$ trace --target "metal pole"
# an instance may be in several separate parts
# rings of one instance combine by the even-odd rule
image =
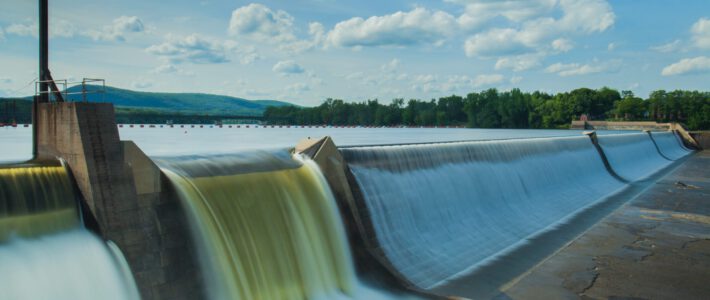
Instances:
[[[38,104],[49,102],[49,84],[45,81],[49,78],[48,53],[48,44],[49,40],[48,25],[48,0],[38,0],[39,22],[39,93],[35,96],[32,108],[32,119],[33,143],[32,147],[33,155],[33,159],[38,159],[38,122]]]
[[[49,43],[48,20],[48,0],[39,0],[39,75],[40,85],[39,102],[49,102],[49,84],[45,81],[49,78],[48,74],[49,70],[48,59],[49,51],[48,47]]]

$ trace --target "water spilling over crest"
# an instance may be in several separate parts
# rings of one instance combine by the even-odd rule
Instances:
[[[686,156],[691,152],[683,146],[679,138],[675,133],[671,132],[651,132],[652,136],[660,151],[665,157],[673,160],[677,160]]]
[[[36,236],[40,234],[55,231],[59,231],[78,226],[77,199],[67,173],[63,166],[32,166],[0,168],[0,242],[6,240],[13,234],[27,237]]]
[[[627,134],[598,136],[599,143],[611,165],[616,173],[623,178],[630,181],[642,180],[649,177],[670,164],[670,160],[663,157],[656,146],[653,141],[647,133],[638,133],[634,134]]]
[[[373,227],[375,236],[371,237],[383,251],[386,260],[407,280],[422,289],[432,289],[460,276],[470,273],[499,256],[519,246],[537,234],[560,224],[580,211],[622,188],[624,184],[609,174],[590,140],[585,137],[496,141],[380,147],[359,147],[340,149],[354,174],[368,210],[362,218]]]
[[[0,298],[5,299],[138,299],[138,292],[126,263],[122,255],[115,246],[111,246],[81,227],[77,206],[77,197],[68,174],[63,166],[24,166],[0,169]]]
[[[299,162],[291,158],[287,151],[269,152],[258,151],[246,154],[203,157],[185,157],[157,160],[172,183],[188,213],[197,240],[209,295],[215,299],[322,299],[355,298],[372,299],[378,295],[371,293],[362,298],[364,290],[357,283],[343,226],[332,194],[316,165],[310,161]]]

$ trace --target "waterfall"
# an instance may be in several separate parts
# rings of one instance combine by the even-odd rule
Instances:
[[[393,146],[341,148],[342,152],[355,178],[367,210],[361,217],[373,228],[374,236],[365,237],[376,242],[377,249],[400,275],[420,289],[432,289],[451,280],[470,273],[501,255],[518,247],[536,235],[561,224],[587,207],[605,199],[625,186],[609,174],[589,138],[585,137],[515,140]]]
[[[684,148],[676,134],[672,132],[651,132],[653,138],[662,154],[669,159],[676,160],[687,156],[690,152]]]
[[[138,299],[139,295],[129,269],[121,253],[115,245],[103,241],[82,227],[77,208],[77,197],[68,174],[63,166],[20,166],[0,168],[0,298],[7,299]]]
[[[198,156],[156,159],[174,187],[187,212],[197,244],[209,297],[216,299],[326,299],[349,298],[372,299],[372,293],[365,297],[357,282],[343,225],[330,189],[315,163],[291,158],[289,153],[284,151],[259,151],[232,155]]]
[[[68,174],[62,165],[53,166],[27,166],[0,168],[0,242],[8,239],[13,234],[28,237],[50,232],[64,230],[78,226],[77,199],[75,195]]]
[[[653,141],[647,133],[634,133],[632,134],[604,135],[597,136],[599,143],[615,172],[620,176],[630,181],[643,180],[656,173],[672,162],[662,156]]]
[[[117,299],[139,299],[137,289],[120,254],[112,251],[102,240],[82,228],[29,239],[12,239],[8,242],[0,245],[0,298],[7,299]]]

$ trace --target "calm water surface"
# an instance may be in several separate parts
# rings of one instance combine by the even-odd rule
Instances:
[[[286,128],[268,128],[251,126],[246,129],[243,124],[241,128],[222,128],[206,126],[202,128],[178,128],[159,127],[153,128],[125,127],[119,129],[121,140],[133,140],[144,152],[151,156],[170,156],[174,155],[230,153],[246,150],[294,147],[300,140],[308,138],[317,138],[330,135],[338,146],[440,142],[455,141],[570,136],[580,135],[582,131],[574,130],[486,129],[448,128]],[[0,162],[18,162],[31,158],[31,127],[2,127],[0,131]],[[623,133],[619,132],[599,132],[600,134]]]

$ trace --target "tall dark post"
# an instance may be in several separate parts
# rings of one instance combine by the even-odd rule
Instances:
[[[39,81],[46,81],[48,78],[49,67],[48,64],[48,42],[49,38],[48,27],[48,0],[39,0]],[[47,82],[40,82],[39,93],[39,102],[49,102],[49,86]]]
[[[38,0],[39,22],[39,87],[39,94],[35,96],[32,108],[33,146],[33,158],[38,158],[38,144],[37,140],[38,136],[38,125],[39,121],[37,115],[38,104],[49,102],[49,86],[47,82],[49,70],[48,61],[48,42],[49,38],[48,25],[48,0]]]

